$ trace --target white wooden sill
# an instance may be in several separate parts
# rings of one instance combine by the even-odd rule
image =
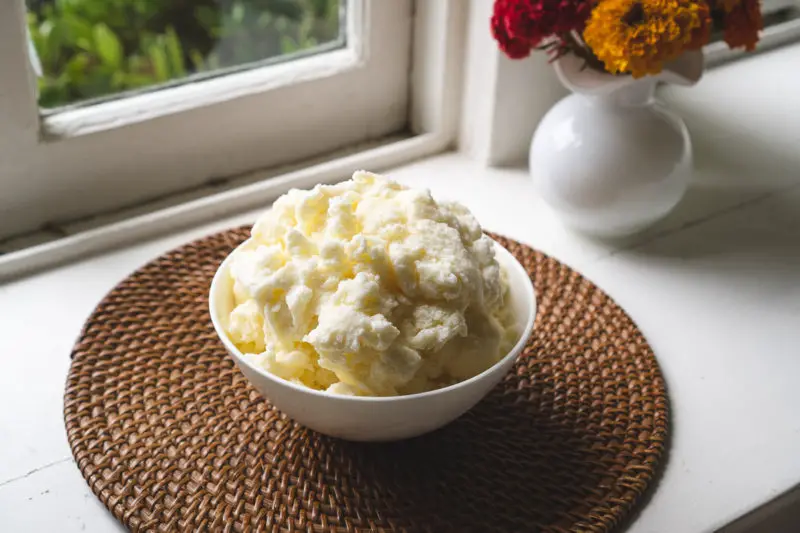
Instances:
[[[317,183],[335,182],[347,178],[353,170],[362,168],[383,169],[443,151],[450,143],[450,137],[446,133],[432,132],[414,136],[392,137],[340,151],[333,156],[304,161],[304,164],[261,171],[233,177],[218,184],[208,184],[182,193],[166,196],[127,208],[59,225],[14,239],[0,241],[0,282],[103,251],[180,229],[197,225],[235,213],[266,205],[291,188],[310,187]]]
[[[769,532],[796,531],[800,504],[796,491],[737,524],[731,522],[800,485],[800,415],[796,382],[800,369],[800,184],[800,121],[797,73],[788,79],[785,65],[800,64],[800,45],[715,70],[694,90],[667,89],[664,96],[687,117],[697,146],[697,173],[686,199],[670,217],[648,232],[624,243],[601,244],[564,231],[536,196],[523,169],[486,169],[463,155],[444,153],[388,172],[403,183],[431,188],[436,196],[458,200],[469,206],[486,227],[528,243],[577,268],[615,298],[637,322],[657,354],[668,383],[673,417],[669,459],[658,487],[629,530],[634,533],[679,533],[763,531],[770,519]],[[85,318],[106,292],[135,268],[176,246],[215,231],[252,221],[257,212],[244,213],[85,259],[0,286],[0,349],[5,363],[0,382],[0,531],[106,531],[119,529],[83,481],[70,455],[62,422],[62,397],[70,350]]]

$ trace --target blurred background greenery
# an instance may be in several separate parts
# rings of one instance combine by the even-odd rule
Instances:
[[[27,0],[29,31],[43,70],[39,83],[39,102],[42,107],[53,107],[162,83],[192,74],[232,67],[311,49],[324,44],[344,43],[344,30],[340,28],[340,7],[344,0]]]

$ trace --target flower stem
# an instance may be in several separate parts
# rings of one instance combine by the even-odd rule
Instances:
[[[591,68],[600,72],[606,72],[604,64],[598,59],[587,45],[573,32],[568,32],[560,36],[562,40],[575,55],[585,61],[587,67]]]

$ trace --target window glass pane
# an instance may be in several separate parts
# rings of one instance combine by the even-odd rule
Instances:
[[[215,75],[268,62],[288,60],[303,55],[341,47],[345,45],[344,10],[346,0],[27,0],[29,34],[42,70],[39,82],[39,102],[42,107],[55,107],[91,99],[114,96],[128,91],[152,87],[193,77]]]
[[[800,3],[798,0],[762,0],[762,6],[761,4],[762,13],[766,15],[772,13],[782,10],[787,9],[796,9]]]

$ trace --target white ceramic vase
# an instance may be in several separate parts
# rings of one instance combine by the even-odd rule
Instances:
[[[573,92],[553,107],[542,120],[533,137],[530,150],[530,171],[539,194],[567,226],[581,232],[604,238],[622,237],[642,230],[667,214],[682,198],[692,172],[692,150],[690,138],[684,122],[655,99],[654,92],[658,81],[690,86],[699,80],[703,67],[702,52],[690,52],[668,66],[661,75],[637,79],[627,76],[615,76],[584,67],[584,61],[570,54],[554,62],[560,81]]]

